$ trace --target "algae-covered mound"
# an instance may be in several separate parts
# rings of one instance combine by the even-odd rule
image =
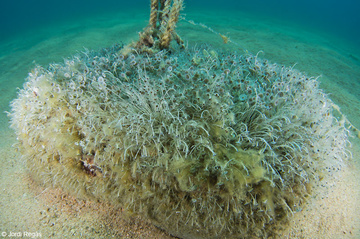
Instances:
[[[62,64],[51,64],[47,69],[37,66],[29,75],[23,88],[12,103],[11,124],[17,135],[21,152],[35,178],[62,188],[77,196],[99,198],[120,206],[131,212],[145,216],[161,227],[173,234],[185,238],[223,238],[260,236],[265,237],[271,235],[274,227],[300,209],[318,175],[324,161],[346,157],[347,129],[332,116],[332,102],[318,87],[318,81],[291,68],[271,63],[254,55],[241,55],[219,52],[206,46],[170,52],[165,50],[152,54],[134,52],[123,55],[120,45],[97,52],[85,52],[67,60]]]

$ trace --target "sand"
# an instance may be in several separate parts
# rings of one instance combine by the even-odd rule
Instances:
[[[127,43],[137,39],[137,34],[147,23],[148,11],[126,11],[108,16],[102,15],[62,22],[45,27],[22,32],[10,39],[0,42],[0,88],[1,92],[0,103],[0,164],[0,233],[37,237],[48,238],[173,238],[141,218],[127,215],[125,211],[100,201],[93,201],[76,198],[57,188],[45,187],[32,181],[18,153],[12,145],[16,142],[15,134],[9,127],[8,119],[3,111],[9,111],[9,102],[16,97],[16,88],[21,87],[27,74],[35,64],[46,65],[52,62],[61,62],[62,59],[86,48],[95,50],[121,42]],[[237,12],[216,12],[216,19],[212,18],[215,12],[193,11],[186,9],[186,19],[205,24],[216,31],[229,36],[233,44],[224,45],[220,37],[207,29],[181,21],[178,26],[178,32],[190,45],[208,43],[217,48],[230,49],[242,54],[245,48],[253,53],[264,51],[259,56],[290,67],[296,63],[295,68],[314,76],[320,76],[321,86],[356,128],[360,128],[360,51],[340,38],[286,23],[264,18],[263,19]],[[280,232],[280,238],[360,238],[360,160],[360,140],[352,130],[350,140],[353,146],[348,150],[354,155],[351,159],[341,162],[341,170],[331,169],[328,178],[322,181],[318,189],[309,200],[308,205],[300,212],[295,213],[289,225]]]

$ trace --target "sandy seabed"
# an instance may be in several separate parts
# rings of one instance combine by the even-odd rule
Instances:
[[[234,44],[223,45],[221,38],[207,29],[181,21],[178,26],[178,32],[191,46],[207,43],[217,48],[237,51],[240,55],[246,49],[253,53],[264,51],[259,56],[289,67],[297,63],[296,68],[313,76],[323,75],[320,79],[321,87],[340,108],[354,126],[360,129],[360,50],[356,50],[336,37],[304,29],[300,27],[267,19],[263,19],[237,12],[217,12],[216,19],[212,18],[213,12],[186,10],[186,19],[205,24],[220,33],[229,35]],[[10,129],[7,116],[3,112],[0,116],[0,191],[0,236],[19,235],[25,237],[61,238],[172,238],[172,236],[152,225],[144,219],[127,215],[125,211],[102,202],[85,200],[76,198],[59,189],[46,187],[34,183],[28,174],[23,162],[19,160],[20,156],[12,146],[16,141],[14,132]],[[10,111],[9,102],[16,97],[16,88],[21,87],[27,74],[35,64],[46,65],[52,62],[61,62],[63,58],[73,55],[85,48],[96,50],[120,42],[128,43],[137,39],[137,34],[147,23],[147,12],[128,11],[124,13],[115,13],[111,16],[101,15],[64,22],[26,32],[19,33],[16,37],[0,42],[0,88],[1,92],[0,105],[1,112]],[[360,139],[355,131],[351,131],[350,141],[353,145],[349,149],[353,156],[350,160],[343,161],[341,170],[331,169],[328,178],[319,183],[319,187],[303,210],[294,214],[289,225],[279,233],[279,238],[360,238]]]

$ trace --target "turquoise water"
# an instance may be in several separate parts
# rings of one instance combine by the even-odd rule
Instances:
[[[249,1],[239,0],[226,0],[221,2],[213,0],[207,1],[195,0],[197,1],[185,1],[186,9],[199,9],[216,10],[220,9],[227,10],[239,10],[250,13],[258,17],[263,18],[264,16],[277,19],[284,22],[292,22],[300,24],[306,27],[314,27],[321,31],[325,31],[342,36],[360,47],[360,16],[358,13],[360,9],[360,2],[355,0],[335,1],[337,0],[323,0],[313,1],[309,0],[299,1],[295,1],[279,0],[275,1],[259,0]],[[1,2],[0,15],[0,39],[5,39],[12,35],[36,26],[40,26],[68,19],[75,19],[95,14],[126,10],[131,8],[146,9],[149,4],[147,0],[127,1],[106,0],[100,1],[73,1],[69,0],[55,1],[27,1],[23,0],[17,1],[12,1],[6,0]]]
[[[360,2],[355,0],[347,0],[343,1],[331,0],[321,0],[313,1],[309,0],[297,1],[280,0],[272,1],[263,0],[245,1],[230,0],[226,1],[223,1],[223,9],[241,10],[252,14],[260,18],[267,17],[276,19],[282,22],[289,22],[296,23],[305,27],[317,29],[319,31],[325,31],[336,35],[340,35],[360,47],[360,27],[360,16],[358,13],[360,9]],[[205,6],[211,8],[219,8],[218,1],[212,0],[208,1],[195,1],[191,4],[198,6]]]

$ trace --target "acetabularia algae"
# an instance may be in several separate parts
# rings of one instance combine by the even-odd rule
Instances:
[[[207,46],[169,51],[165,50],[152,54],[131,52],[123,55],[119,45],[96,52],[86,51],[59,64],[52,64],[45,68],[38,66],[32,70],[18,96],[11,104],[11,126],[17,134],[19,147],[31,173],[35,178],[81,197],[102,199],[125,208],[128,212],[142,215],[174,235],[186,238],[234,238],[268,237],[274,235],[274,228],[302,208],[325,164],[335,163],[347,157],[346,150],[348,133],[343,124],[332,115],[333,104],[326,94],[318,88],[318,81],[292,68],[274,64],[250,54],[241,55],[217,51]]]

